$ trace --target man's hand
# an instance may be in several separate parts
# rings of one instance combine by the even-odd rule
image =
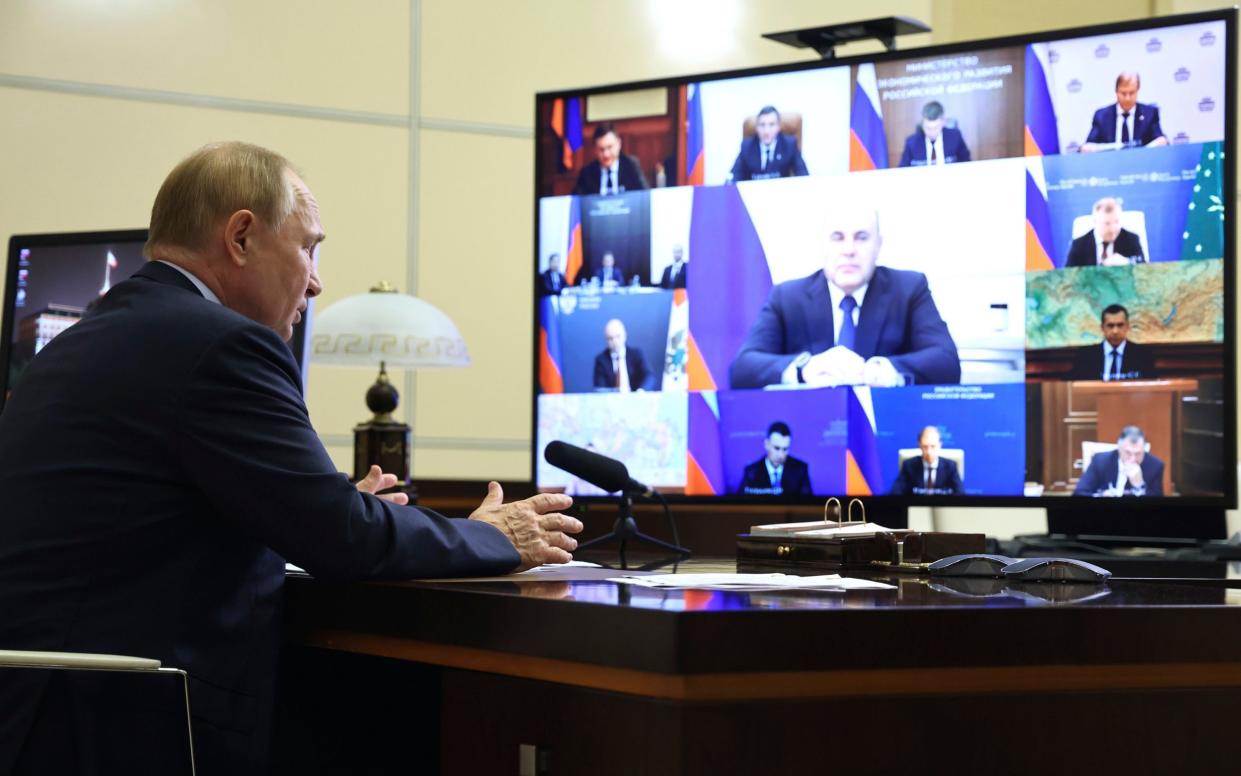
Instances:
[[[470,519],[483,521],[496,527],[509,539],[520,554],[521,562],[517,572],[548,563],[565,563],[572,560],[571,551],[577,548],[577,541],[568,534],[580,532],[584,527],[578,519],[558,513],[572,505],[572,500],[568,495],[543,493],[521,501],[504,504],[502,487],[495,481],[488,483],[488,493],[478,509],[470,515]]]
[[[1135,462],[1128,462],[1125,466],[1125,474],[1130,484],[1133,489],[1141,489],[1144,485],[1144,480],[1141,469],[1139,464]]]
[[[1114,254],[1102,260],[1102,266],[1114,267],[1119,266],[1129,266],[1133,261],[1128,257],[1117,254]]]
[[[845,347],[837,345],[812,357],[803,369],[803,376],[807,384],[818,386],[833,385],[854,385],[862,382],[865,362],[862,357]]]
[[[1156,138],[1146,145],[1145,147],[1149,148],[1166,146],[1170,143],[1166,136],[1161,136]]]
[[[372,465],[366,476],[356,484],[357,489],[362,492],[371,494],[395,504],[404,505],[408,503],[408,495],[402,492],[380,495],[376,495],[381,491],[395,486],[398,482],[397,476],[390,473],[384,473],[378,465]]]
[[[904,385],[904,380],[888,358],[875,356],[865,362],[863,379],[866,385],[873,387],[893,387]]]

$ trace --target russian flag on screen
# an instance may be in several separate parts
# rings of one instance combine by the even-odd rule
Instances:
[[[581,220],[581,199],[575,195],[570,201],[566,245],[565,276],[567,285],[575,285],[583,264],[583,246]]]
[[[1041,158],[1026,159],[1026,271],[1050,270],[1055,268],[1056,263],[1052,257],[1053,249],[1046,181]]]
[[[1028,156],[1039,156],[1059,153],[1059,144],[1055,112],[1049,87],[1046,54],[1046,44],[1031,44],[1026,46],[1025,58],[1024,105],[1025,128],[1024,137],[1024,154]]]
[[[687,87],[686,156],[686,175],[682,178],[690,185],[703,185],[705,172],[702,108],[699,84],[691,83]]]
[[[558,161],[560,166],[563,170],[573,169],[574,163],[574,153],[581,148],[583,140],[580,102],[580,98],[557,98],[553,103],[550,125],[553,131],[561,141],[561,156]]]
[[[888,152],[874,66],[869,63],[858,66],[857,79],[850,116],[850,142],[849,171],[870,170],[888,167]]]
[[[558,394],[564,392],[561,364],[561,355],[559,337],[559,324],[558,297],[547,296],[540,299],[539,324],[539,380],[541,393]]]
[[[689,254],[712,270],[696,272],[692,284],[692,298],[696,301],[690,306],[687,372],[690,391],[713,390],[729,385],[729,368],[748,332],[750,323],[766,301],[772,287],[772,280],[763,247],[738,188],[734,186],[710,187],[693,188],[689,244]]]
[[[686,495],[723,495],[725,488],[723,469],[717,396],[714,391],[689,394],[688,424],[689,438],[688,442]]]
[[[846,480],[846,493],[851,496],[880,494],[886,492],[882,478],[879,451],[873,405],[869,386],[849,388],[847,413]]]

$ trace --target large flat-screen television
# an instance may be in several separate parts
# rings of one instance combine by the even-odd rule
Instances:
[[[31,360],[62,331],[76,322],[114,285],[132,276],[144,264],[143,247],[148,236],[145,229],[15,235],[10,238],[3,299],[0,309],[0,412],[13,390],[20,385],[22,373]],[[307,333],[312,310],[309,306],[306,314],[295,328],[290,346],[302,370],[305,386]]]
[[[828,495],[872,496],[889,505],[1080,505],[1115,519],[1161,505],[1222,510],[1236,501],[1234,262],[1235,12],[1231,10],[823,61],[537,95],[533,478],[538,489],[592,496],[597,490],[543,461],[546,444],[560,439],[623,460],[636,478],[686,500],[821,502]]]

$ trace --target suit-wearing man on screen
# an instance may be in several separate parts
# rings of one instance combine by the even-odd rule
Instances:
[[[936,101],[931,101],[923,107],[921,120],[918,129],[906,139],[899,165],[901,167],[918,166],[930,166],[966,162],[971,160],[970,152],[961,132],[953,127],[946,127],[943,105]]]
[[[586,165],[579,174],[573,193],[579,195],[616,195],[624,192],[648,189],[647,182],[637,159],[621,152],[622,143],[612,123],[602,123],[595,128],[593,135],[595,146],[596,160]]]
[[[154,201],[144,269],[110,289],[94,309],[36,356],[0,418],[0,640],[4,648],[138,655],[188,670],[198,773],[267,773],[280,633],[280,601],[287,559],[322,579],[351,580],[501,573],[551,560],[568,560],[578,520],[554,514],[572,501],[541,496],[506,506],[496,483],[470,520],[455,520],[405,504],[407,497],[373,495],[396,481],[376,468],[356,487],[337,471],[312,426],[301,396],[301,374],[285,341],[320,287],[315,258],[323,233],[314,196],[285,160],[269,150],[229,142],[200,149],[172,170]],[[186,763],[185,724],[174,705],[154,703],[139,680],[125,685],[126,697],[99,692],[97,674],[0,671],[0,773],[184,773]]]
[[[846,385],[896,386],[906,382],[951,384],[960,382],[960,361],[954,343],[930,293],[926,277],[922,273],[875,266],[882,244],[877,211],[856,204],[834,209],[826,220],[823,269],[809,276],[775,285],[730,367],[730,385],[735,389],[784,384],[813,386]]]
[[[1074,491],[1074,495],[1095,496],[1164,496],[1163,485],[1164,463],[1155,456],[1146,452],[1146,441],[1143,430],[1136,426],[1127,426],[1120,432],[1117,450],[1094,455]]]
[[[688,268],[684,260],[684,250],[682,246],[676,244],[673,248],[673,262],[664,268],[660,282],[660,288],[667,289],[686,288]]]
[[[1106,197],[1097,201],[1093,206],[1094,226],[1092,230],[1073,240],[1064,266],[1123,266],[1146,262],[1140,239],[1136,234],[1121,227],[1122,206],[1116,198]]]
[[[1118,144],[1123,148],[1144,146],[1155,147],[1169,144],[1160,126],[1159,109],[1153,105],[1138,103],[1137,98],[1140,87],[1140,75],[1135,72],[1123,72],[1117,77],[1115,87],[1117,102],[1095,111],[1087,141],[1079,147],[1081,152],[1105,150]]]
[[[606,252],[601,259],[601,267],[595,272],[595,277],[601,284],[608,283],[614,283],[620,285],[625,283],[625,276],[621,269],[615,266],[615,256],[610,252]]]
[[[548,260],[547,269],[539,275],[539,291],[542,296],[557,295],[565,288],[566,282],[565,276],[561,270],[559,254],[551,254]]]
[[[1101,315],[1101,328],[1104,338],[1102,343],[1078,348],[1074,355],[1071,378],[1077,380],[1119,380],[1148,379],[1156,376],[1154,359],[1147,347],[1129,340],[1130,325],[1127,309],[1120,304],[1112,304],[1105,308]]]
[[[651,371],[641,350],[635,347],[627,345],[627,333],[623,323],[618,319],[611,319],[605,326],[604,333],[607,347],[597,355],[594,363],[593,384],[596,389],[614,389],[622,393],[634,391],[655,389],[655,376]]]
[[[791,431],[786,423],[778,421],[769,425],[764,442],[765,457],[746,466],[739,490],[740,494],[787,496],[812,495],[812,488],[807,463],[790,455]]]
[[[920,431],[918,441],[921,455],[904,461],[891,491],[893,495],[963,495],[965,490],[956,462],[940,456],[942,445],[940,432],[936,426],[927,426]]]
[[[756,118],[755,135],[744,139],[730,174],[730,180],[733,182],[808,175],[807,169],[794,136],[780,132],[780,116],[775,107],[769,105],[762,108]]]

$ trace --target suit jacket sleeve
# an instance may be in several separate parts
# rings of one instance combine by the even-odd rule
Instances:
[[[774,286],[768,299],[757,317],[730,368],[730,386],[735,389],[758,388],[781,383],[781,373],[796,357],[798,353],[786,354],[786,329],[783,286]]]
[[[574,189],[574,194],[579,195],[598,194],[600,189],[599,166],[597,162],[593,162],[583,167],[579,174]]]
[[[594,387],[599,388],[615,387],[615,377],[612,369],[611,362],[605,353],[596,356],[594,364],[593,381],[592,383]]]
[[[954,384],[960,382],[961,370],[957,349],[946,326],[935,305],[925,276],[918,275],[917,286],[910,298],[907,320],[909,349],[903,354],[888,356],[889,360],[899,373],[911,374],[918,384]]]
[[[1159,108],[1152,106],[1148,106],[1148,110],[1151,111],[1151,119],[1148,125],[1147,132],[1147,139],[1144,144],[1148,144],[1156,139],[1165,136],[1160,125]]]
[[[1093,266],[1097,264],[1093,232],[1089,232],[1072,241],[1065,263],[1065,267],[1078,266]]]
[[[511,544],[496,528],[478,521],[448,519],[432,511],[397,505],[358,491],[345,475],[337,471],[311,425],[300,395],[298,373],[287,348],[272,331],[248,322],[225,332],[209,347],[191,371],[181,392],[175,428],[170,429],[171,444],[188,478],[197,485],[232,529],[260,541],[315,576],[333,579],[370,579],[506,573],[518,565],[520,558]]]
[[[1093,457],[1074,490],[1073,495],[1080,495],[1091,496],[1108,487],[1109,483],[1106,482],[1107,474],[1103,471],[1104,459],[1110,457],[1103,452]]]
[[[1144,475],[1147,496],[1164,496],[1163,485],[1164,463],[1156,459],[1152,456],[1148,456],[1147,460],[1152,460],[1156,465],[1152,467],[1153,470],[1148,477],[1145,472]]]
[[[1104,139],[1113,133],[1106,130],[1103,125],[1104,121],[1103,114],[1110,112],[1107,108],[1098,110],[1094,115],[1090,131],[1085,143],[1097,143],[1110,142],[1112,141]]]
[[[916,135],[906,139],[898,167],[907,167],[911,166],[912,158],[912,148]]]
[[[950,461],[946,459],[941,459],[949,465],[947,471],[948,475],[943,486],[956,495],[964,495],[965,491],[963,481],[961,477],[959,469],[954,461]]]
[[[640,163],[636,157],[628,156],[621,156],[622,160],[621,164],[627,169],[627,174],[622,176],[629,179],[629,183],[625,185],[627,191],[645,190],[649,188]]]
[[[1141,261],[1145,259],[1142,248],[1140,239],[1136,233],[1126,230],[1122,230],[1117,239],[1116,252],[1136,261]]]
[[[892,495],[906,495],[911,489],[911,481],[913,477],[910,473],[910,465],[911,461],[918,461],[918,458],[907,459],[907,460],[901,464],[897,477],[892,487],[891,492]]]
[[[627,350],[628,359],[631,363],[631,369],[633,380],[631,380],[631,388],[635,390],[639,388],[647,390],[654,390],[653,377],[642,351],[632,347]]]
[[[745,160],[745,156],[747,148],[747,144],[743,142],[730,173],[732,181],[742,181],[749,180],[751,176],[748,166]]]
[[[969,148],[964,138],[963,134],[958,133],[959,141],[959,150],[957,156],[957,162],[967,162],[971,161],[971,157]]]
[[[790,176],[807,176],[809,173],[795,139],[791,139],[790,144],[790,153],[792,156],[792,160],[790,164]]]

